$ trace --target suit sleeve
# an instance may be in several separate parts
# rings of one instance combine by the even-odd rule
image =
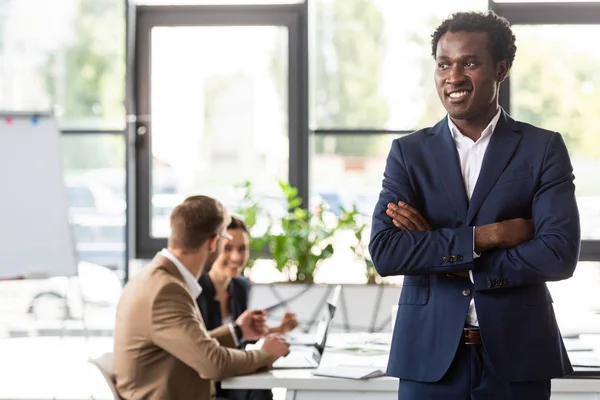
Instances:
[[[580,219],[576,201],[573,170],[566,146],[560,133],[553,133],[547,145],[541,172],[540,184],[534,196],[532,214],[535,230],[535,236],[533,240],[509,249],[495,249],[483,253],[477,261],[473,273],[476,290],[493,290],[525,285],[533,285],[566,279],[572,276],[578,260],[580,248]]]
[[[402,201],[418,209],[415,193],[408,176],[399,140],[395,139],[388,156],[380,195],[373,214],[372,226],[369,249],[375,268],[381,276],[426,274],[473,269],[473,227],[444,228],[427,231],[403,231],[394,226],[390,217],[386,214],[387,204]]]
[[[227,324],[219,327],[209,332],[209,336],[217,340],[221,346],[224,346],[230,348],[239,348],[236,344],[235,340],[232,335],[231,330]]]
[[[189,294],[182,286],[176,283],[170,283],[159,290],[153,302],[151,321],[152,321],[152,339],[154,343],[195,370],[202,379],[219,380],[228,377],[256,372],[260,368],[270,365],[274,361],[269,354],[261,350],[247,351],[222,347],[216,339],[212,338],[205,328],[204,323]]]

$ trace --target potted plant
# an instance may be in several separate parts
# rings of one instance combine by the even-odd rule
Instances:
[[[365,265],[365,271],[367,280],[367,284],[378,284],[382,283],[382,279],[376,271],[368,251],[368,247],[364,237],[364,233],[367,227],[365,223],[360,221],[361,215],[355,204],[349,211],[342,207],[341,208],[341,214],[337,229],[344,229],[351,230],[354,234],[355,243],[350,246],[350,248],[358,259],[362,261]]]
[[[332,256],[334,252],[333,237],[338,229],[339,221],[328,219],[327,209],[323,203],[310,210],[302,207],[302,201],[298,194],[298,190],[287,182],[279,181],[278,184],[282,192],[282,196],[286,204],[287,211],[283,216],[273,217],[269,215],[269,211],[262,208],[253,193],[251,184],[247,182],[240,186],[243,192],[242,203],[236,212],[246,223],[252,234],[250,242],[251,256],[248,267],[252,266],[256,258],[268,255],[273,259],[278,270],[283,272],[289,282],[310,284],[314,282],[314,275],[321,261]],[[271,219],[267,227],[263,227],[259,233],[253,230],[260,216]]]
[[[239,187],[242,191],[242,202],[236,213],[244,219],[251,232],[250,244],[251,254],[248,267],[251,268],[256,258],[268,256],[274,260],[277,269],[286,275],[288,282],[309,284],[314,282],[314,277],[320,263],[334,254],[333,240],[336,233],[343,230],[353,232],[355,242],[350,247],[356,257],[365,264],[367,284],[381,283],[381,278],[376,272],[367,250],[364,235],[367,225],[361,221],[362,216],[354,204],[349,210],[342,207],[340,217],[332,218],[324,204],[320,204],[309,210],[302,207],[302,201],[298,194],[298,190],[286,182],[278,181],[288,211],[282,216],[273,218],[267,210],[263,209],[252,191],[251,182],[246,182]],[[258,218],[269,221],[267,225],[256,231]]]
[[[279,185],[287,202],[288,213],[275,222],[281,227],[276,233],[274,229],[268,235],[270,252],[276,264],[277,269],[285,273],[289,282],[304,283],[313,283],[315,273],[320,263],[334,254],[333,238],[338,228],[338,221],[325,221],[326,207],[322,204],[310,210],[302,208],[302,201],[298,196],[298,190],[288,183],[280,181]]]
[[[267,254],[268,245],[270,238],[270,234],[272,223],[269,216],[263,208],[259,204],[252,191],[252,186],[251,182],[247,181],[237,187],[242,191],[242,197],[240,205],[234,211],[245,223],[251,234],[249,242],[250,250],[250,257],[246,267],[250,270],[257,258]],[[259,218],[263,218],[264,221],[268,221],[266,226],[261,227],[257,225]]]

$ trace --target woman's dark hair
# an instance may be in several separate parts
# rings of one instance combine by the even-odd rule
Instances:
[[[448,32],[456,33],[461,31],[472,32],[483,32],[487,33],[489,40],[489,50],[493,60],[497,63],[502,60],[507,60],[510,68],[512,66],[516,52],[515,37],[510,27],[510,23],[505,18],[498,15],[491,11],[480,12],[476,11],[472,12],[460,12],[452,14],[449,18],[443,21],[436,29],[432,35],[432,54],[435,59],[437,47],[439,41],[444,34]]]
[[[227,228],[228,230],[233,229],[233,230],[238,229],[240,229],[249,234],[248,228],[247,227],[245,223],[240,219],[232,215],[231,220],[231,221]]]

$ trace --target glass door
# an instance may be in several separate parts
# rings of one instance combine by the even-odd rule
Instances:
[[[137,133],[138,199],[137,221],[138,257],[150,256],[163,245],[170,232],[169,219],[171,210],[186,197],[193,194],[206,194],[217,198],[232,210],[240,200],[239,185],[251,180],[256,196],[276,202],[280,193],[277,180],[293,180],[290,173],[294,155],[290,150],[301,128],[293,122],[294,108],[298,108],[299,70],[297,64],[300,37],[299,30],[303,5],[283,5],[223,7],[209,6],[142,7],[138,11],[138,98]]]

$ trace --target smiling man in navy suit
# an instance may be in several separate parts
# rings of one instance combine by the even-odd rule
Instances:
[[[436,125],[395,140],[388,156],[381,192],[374,213],[369,249],[376,269],[382,276],[405,275],[399,304],[388,366],[388,375],[400,377],[399,400],[454,399],[542,400],[550,398],[550,379],[570,374],[572,370],[556,321],[546,282],[566,279],[572,276],[578,259],[580,243],[580,229],[571,162],[561,134],[514,120],[498,106],[499,86],[508,74],[516,53],[515,38],[507,21],[492,12],[466,12],[455,14],[441,24],[432,36],[432,50],[436,65],[435,80],[439,96],[449,114]]]

